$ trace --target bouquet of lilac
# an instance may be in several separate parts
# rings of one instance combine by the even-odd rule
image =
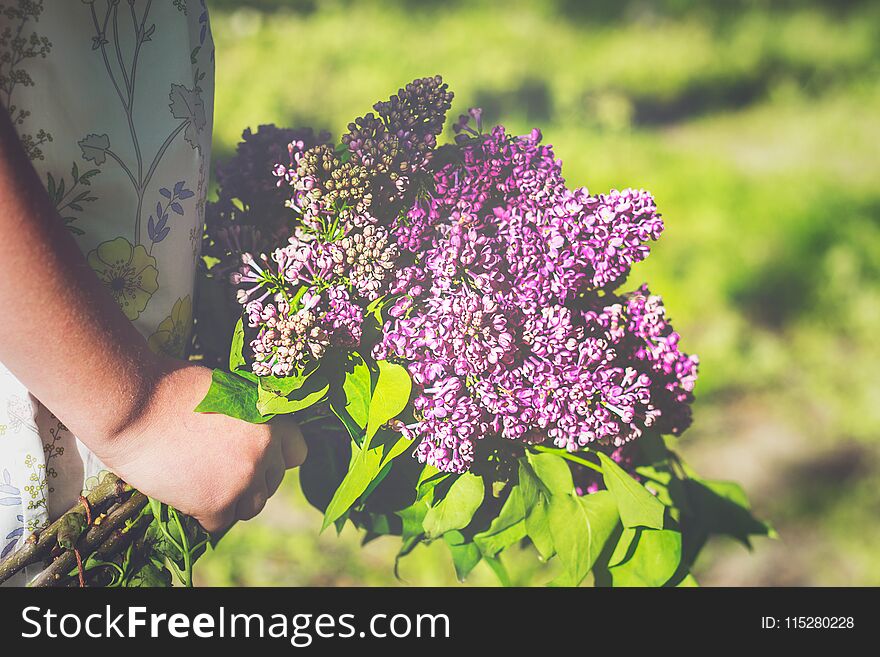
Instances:
[[[650,193],[632,188],[598,195],[566,186],[562,165],[537,129],[524,136],[510,136],[501,125],[484,131],[480,109],[473,109],[453,124],[454,143],[438,144],[453,96],[440,77],[417,79],[350,125],[338,145],[326,134],[268,126],[246,133],[233,160],[219,171],[220,198],[210,206],[203,252],[209,295],[203,298],[196,331],[206,358],[229,363],[214,373],[213,387],[198,409],[262,423],[279,414],[296,414],[309,440],[310,456],[300,474],[305,497],[324,513],[324,527],[352,522],[371,537],[400,535],[402,557],[424,541],[444,540],[460,580],[483,560],[507,583],[503,551],[514,544],[531,544],[540,558],[560,561],[555,584],[578,585],[589,576],[596,585],[678,585],[695,583],[689,569],[710,533],[730,534],[744,542],[771,529],[753,518],[738,485],[701,479],[673,452],[673,439],[689,426],[698,359],[682,351],[661,300],[644,285],[624,292],[631,266],[645,259],[665,227]]]

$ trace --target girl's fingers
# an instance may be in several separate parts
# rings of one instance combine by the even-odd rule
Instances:
[[[240,497],[236,507],[236,517],[240,520],[246,521],[258,515],[263,509],[268,499],[269,495],[264,478],[262,482],[253,486]]]
[[[267,470],[265,475],[268,498],[275,494],[283,480],[285,472],[285,468],[280,466],[283,464],[272,464]]]
[[[278,437],[282,450],[285,466],[288,469],[300,466],[304,462],[307,455],[307,446],[299,426],[291,418],[281,418],[275,426],[273,426],[273,430],[278,432]]]

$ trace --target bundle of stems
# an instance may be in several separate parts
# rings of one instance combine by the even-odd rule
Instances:
[[[0,562],[0,584],[28,568],[28,574],[36,572],[27,585],[35,587],[46,587],[100,585],[114,580],[113,571],[122,572],[117,559],[142,541],[153,518],[149,512],[148,498],[113,474],[108,474],[91,492],[43,530],[32,533],[21,547]]]

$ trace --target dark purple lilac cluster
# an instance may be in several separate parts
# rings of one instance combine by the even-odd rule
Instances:
[[[441,133],[446,113],[450,109],[453,96],[439,76],[414,80],[387,101],[376,103],[373,108],[379,116],[369,113],[349,124],[348,133],[342,136],[342,143],[347,149],[354,164],[370,172],[372,179],[373,194],[385,200],[399,200],[412,182],[411,178],[423,171],[436,145],[436,138]]]
[[[650,193],[629,189],[596,195],[566,187],[560,163],[537,129],[524,136],[510,136],[500,125],[483,134],[479,109],[455,123],[455,144],[436,146],[452,96],[439,77],[418,79],[353,123],[337,149],[322,139],[292,138],[287,162],[273,168],[278,188],[256,191],[293,210],[281,248],[246,251],[232,276],[252,336],[250,361],[255,374],[283,376],[296,372],[331,348],[371,349],[373,357],[404,362],[414,382],[413,421],[404,430],[417,441],[416,457],[447,472],[463,472],[473,464],[476,442],[485,439],[513,440],[526,444],[549,443],[573,451],[599,446],[610,453],[630,444],[648,428],[677,434],[687,428],[698,360],[681,352],[660,300],[644,287],[628,294],[617,291],[634,264],[644,259],[664,227]],[[385,322],[377,344],[363,344],[363,323],[369,309],[380,312]]]
[[[310,129],[283,129],[270,125],[261,125],[255,133],[246,128],[234,156],[216,169],[216,177],[219,184],[219,197],[206,205],[206,231],[202,246],[202,254],[211,260],[214,275],[226,276],[240,265],[240,254],[245,253],[262,253],[285,241],[290,233],[290,211],[284,206],[289,196],[287,190],[278,187],[272,176],[267,174],[280,161],[288,159],[291,163],[298,153],[330,141],[329,133],[316,133]]]

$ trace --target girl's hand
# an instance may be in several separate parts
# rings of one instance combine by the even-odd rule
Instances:
[[[285,470],[302,464],[308,450],[297,424],[287,418],[279,418],[270,424],[256,425],[222,415],[197,413],[193,410],[206,394],[211,382],[211,370],[183,362],[161,359],[152,393],[146,399],[143,409],[131,423],[112,436],[96,436],[88,442],[108,467],[139,490],[197,519],[208,532],[215,532],[225,528],[237,520],[247,520],[258,514],[281,483]]]

